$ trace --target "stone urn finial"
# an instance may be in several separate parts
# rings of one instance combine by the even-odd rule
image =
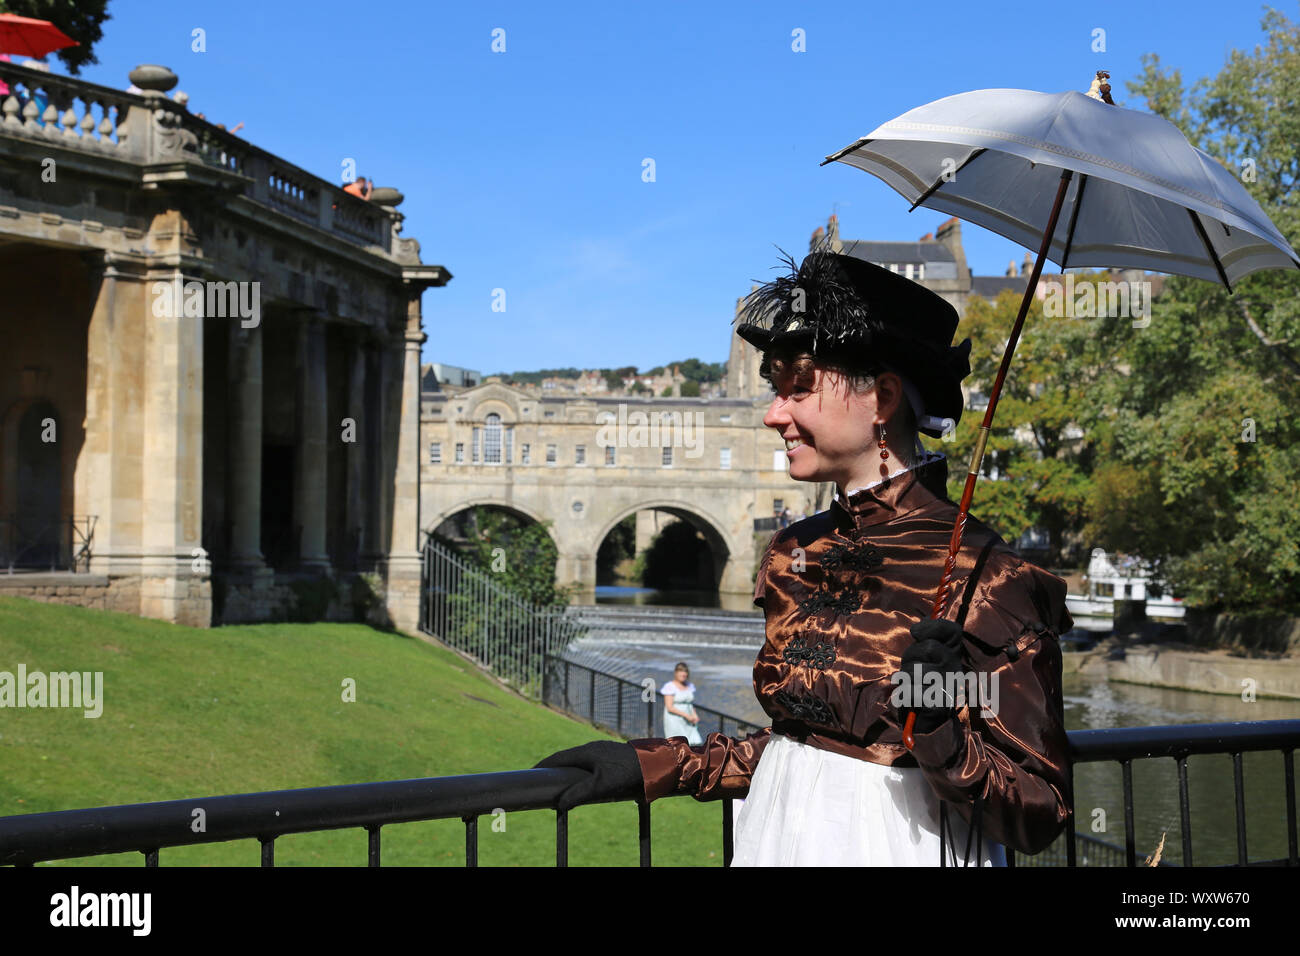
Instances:
[[[150,64],[139,65],[127,76],[134,85],[147,92],[165,93],[175,87],[178,82],[178,76],[166,66]]]
[[[390,187],[375,187],[370,194],[370,201],[376,204],[391,207],[395,207],[401,204],[404,200],[404,195],[397,189]]]

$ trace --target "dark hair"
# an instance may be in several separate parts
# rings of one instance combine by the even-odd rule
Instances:
[[[842,374],[852,389],[862,391],[870,387],[879,376],[891,370],[879,364],[844,361],[831,356],[816,356],[805,350],[793,351],[778,349],[764,351],[758,373],[776,391],[775,379],[789,373],[793,374],[795,383],[810,389],[815,382],[815,372],[818,367]],[[914,410],[905,394],[899,404],[898,416],[905,434],[915,441],[919,431]],[[915,449],[904,443],[897,450],[901,460],[910,465],[915,457]]]
[[[853,386],[862,387],[882,372],[884,368],[840,361],[830,357],[817,356],[805,350],[796,351],[773,349],[763,353],[759,368],[759,376],[776,388],[774,379],[792,371],[797,384],[811,387],[816,366],[838,372],[846,377]]]
[[[684,662],[678,662],[674,668],[674,674],[680,670],[686,670],[689,674],[689,669],[688,665]]]

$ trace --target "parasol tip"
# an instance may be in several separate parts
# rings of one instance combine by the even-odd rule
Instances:
[[[1110,74],[1104,70],[1097,70],[1086,95],[1089,97],[1115,106],[1114,100],[1111,96],[1111,85],[1109,84]]]

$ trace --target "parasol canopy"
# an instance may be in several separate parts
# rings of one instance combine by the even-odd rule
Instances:
[[[1222,283],[1228,287],[1251,272],[1271,268],[1300,268],[1300,259],[1234,173],[1204,151],[1192,146],[1174,124],[1158,116],[1109,104],[1074,91],[1053,94],[1013,89],[991,89],[959,93],[910,110],[828,157],[877,175],[910,202],[966,219],[1036,251],[1042,242],[1063,169],[1074,171],[1045,257],[1062,268],[1127,268],[1183,275]]]
[[[54,51],[79,44],[49,21],[0,12],[0,52],[39,59]]]
[[[1011,89],[988,89],[956,94],[913,109],[826,158],[822,164],[839,161],[877,175],[917,207],[922,205],[970,221],[1038,252],[980,424],[931,616],[941,617],[949,599],[952,575],[1000,394],[1045,260],[1062,267],[1128,268],[1170,273],[1221,282],[1231,292],[1231,283],[1257,270],[1300,267],[1298,256],[1234,174],[1207,153],[1192,146],[1172,123],[1152,114],[1131,110],[1073,91],[1053,94]],[[915,712],[908,712],[902,735],[904,745],[912,749]]]

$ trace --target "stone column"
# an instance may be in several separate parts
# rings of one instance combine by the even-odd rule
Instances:
[[[202,492],[204,318],[179,308],[186,282],[200,281],[183,271],[183,259],[149,272],[146,329],[141,354],[143,415],[141,469],[141,615],[199,627],[211,624],[210,566],[201,548]]]
[[[375,426],[367,414],[366,401],[366,349],[361,341],[354,341],[349,358],[349,374],[346,413],[355,423],[355,441],[345,446],[346,474],[344,540],[349,567],[358,560],[365,547],[364,529],[368,522],[364,510],[362,490],[365,479],[365,449],[369,447],[366,440],[367,430]]]
[[[264,568],[264,558],[261,549],[261,499],[263,396],[263,337],[261,325],[245,329],[240,321],[232,321],[230,327],[230,408],[228,453],[229,495],[228,510],[232,524],[230,566],[237,574]]]
[[[368,341],[364,348],[366,373],[365,410],[367,424],[364,432],[366,457],[363,467],[365,492],[362,507],[364,518],[362,557],[366,564],[375,568],[382,564],[387,554],[387,542],[384,503],[389,480],[388,462],[389,456],[388,426],[394,415],[386,410],[389,399],[386,350],[375,341]]]
[[[325,570],[330,564],[325,544],[326,486],[327,477],[326,420],[326,357],[324,327],[319,318],[313,316],[306,319],[298,330],[297,365],[299,377],[297,468],[295,474],[295,524],[299,530],[299,562],[302,569]]]
[[[423,289],[415,289],[409,299],[406,328],[402,341],[402,364],[399,374],[400,402],[395,402],[398,412],[395,468],[393,473],[387,565],[387,603],[390,616],[397,628],[413,632],[418,627],[419,593],[421,574],[419,496],[420,460],[420,348],[426,337],[421,329],[420,294]]]

